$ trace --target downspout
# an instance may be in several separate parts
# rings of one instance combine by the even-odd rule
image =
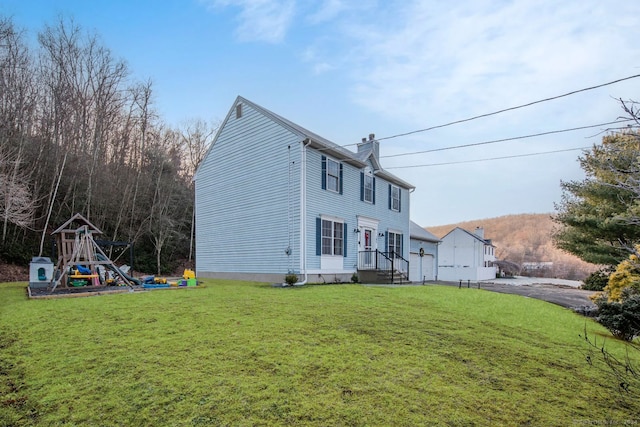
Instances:
[[[300,168],[301,172],[300,177],[300,270],[304,277],[303,281],[295,283],[294,286],[300,286],[305,285],[308,281],[307,263],[306,226],[307,219],[306,206],[306,148],[311,142],[309,138],[307,138],[302,141],[301,154],[301,164]]]

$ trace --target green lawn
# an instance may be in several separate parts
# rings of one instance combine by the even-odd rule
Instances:
[[[24,283],[0,284],[0,425],[210,426],[303,425],[329,426],[504,425],[640,425],[639,407],[622,405],[604,372],[585,363],[586,346],[581,339],[585,326],[592,336],[606,331],[590,320],[546,302],[474,289],[434,286],[392,288],[351,285],[331,285],[281,289],[255,283],[205,280],[204,288],[157,291],[65,299],[27,300]],[[620,345],[610,338],[612,349]]]

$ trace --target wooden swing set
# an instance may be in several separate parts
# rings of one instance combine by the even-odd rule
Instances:
[[[105,254],[94,239],[94,235],[103,234],[100,230],[78,212],[51,234],[55,237],[58,250],[58,257],[53,279],[50,284],[52,293],[59,286],[66,288],[73,286],[101,286],[98,265],[110,270],[127,286],[133,288],[130,278],[117,267]]]

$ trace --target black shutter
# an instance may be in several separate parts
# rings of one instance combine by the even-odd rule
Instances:
[[[321,218],[316,218],[316,256],[320,256],[322,252],[322,222]]]
[[[360,200],[363,201],[364,201],[364,172],[361,172],[360,177]]]
[[[347,257],[347,231],[348,227],[346,222],[344,223],[343,234],[343,256],[346,257]]]
[[[322,156],[322,189],[326,191],[327,185],[327,160],[326,156]]]
[[[373,184],[372,182],[373,188],[373,193],[372,202],[375,206],[375,194],[376,184],[376,180],[374,176],[373,179]]]
[[[392,207],[392,186],[390,183],[388,186],[388,207],[391,211]]]
[[[398,212],[401,212],[401,196],[402,192],[401,188],[398,187]]]
[[[339,168],[339,194],[343,194],[343,165],[344,164],[340,163]]]
[[[385,231],[385,245],[384,252],[388,252],[389,251],[389,247],[388,243],[389,239],[389,232],[387,231]]]

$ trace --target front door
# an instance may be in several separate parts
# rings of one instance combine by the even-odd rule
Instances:
[[[377,237],[378,235],[378,227],[379,221],[373,218],[358,216],[358,227],[357,231],[358,237],[358,249],[359,253],[358,264],[358,269],[376,269],[376,256],[375,252],[378,247]]]
[[[374,255],[372,254],[373,246],[373,229],[364,228],[363,231],[362,249],[363,251],[363,268],[374,268]]]

